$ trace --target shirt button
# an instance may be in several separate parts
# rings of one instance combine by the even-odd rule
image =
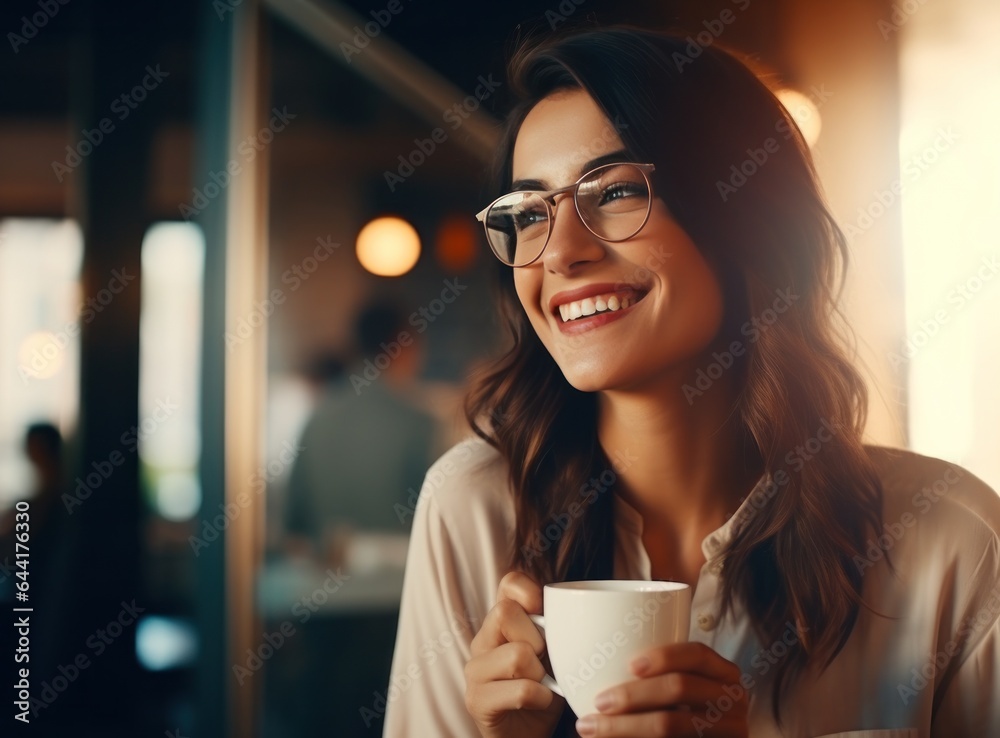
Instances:
[[[703,631],[710,631],[714,629],[716,625],[716,619],[714,614],[702,612],[697,615],[697,626]]]

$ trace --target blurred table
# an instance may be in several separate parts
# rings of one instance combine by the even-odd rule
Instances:
[[[355,534],[351,539],[342,565],[324,568],[320,564],[302,559],[285,558],[265,563],[258,576],[257,601],[258,612],[264,620],[280,620],[289,616],[296,603],[301,603],[316,614],[336,615],[361,612],[398,610],[402,588],[408,536],[400,534]]]
[[[294,635],[268,659],[264,693],[262,738],[330,738],[367,738],[382,734],[382,713],[363,713],[361,708],[375,709],[386,694],[399,609],[408,536],[402,535],[360,535],[355,533],[345,549],[343,564],[327,568],[308,559],[284,558],[265,563],[258,576],[257,608],[265,630],[273,633],[286,620],[295,627]],[[377,715],[366,722],[365,715]]]

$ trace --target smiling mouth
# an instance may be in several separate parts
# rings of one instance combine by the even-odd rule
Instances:
[[[589,297],[557,306],[556,311],[563,323],[570,323],[585,318],[604,313],[615,312],[629,308],[643,299],[647,293],[646,291],[629,290],[621,292],[613,292]]]

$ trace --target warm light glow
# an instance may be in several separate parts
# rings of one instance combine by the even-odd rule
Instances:
[[[419,258],[421,246],[417,232],[408,222],[398,217],[384,216],[371,221],[358,233],[356,251],[359,262],[367,271],[380,276],[400,276],[413,268]]]
[[[776,95],[792,116],[802,133],[808,145],[812,148],[820,136],[821,129],[821,118],[818,108],[810,97],[796,90],[789,88],[784,88],[777,91]]]
[[[1000,356],[1000,212],[997,208],[997,172],[1000,168],[1000,80],[988,71],[1000,68],[1000,49],[994,40],[1000,9],[994,0],[957,0],[944,4],[916,8],[907,18],[901,32],[901,127],[899,147],[907,326],[897,363],[902,381],[908,378],[910,447],[915,451],[953,461],[969,469],[993,487],[1000,488],[1000,460],[995,418],[1000,408],[1000,387],[996,380]]]
[[[480,231],[478,224],[474,219],[464,215],[450,215],[443,219],[438,229],[435,244],[435,255],[442,268],[447,272],[452,273],[466,272],[471,267],[476,258],[477,235]]]
[[[22,341],[18,353],[18,364],[27,375],[34,379],[47,379],[56,375],[62,368],[65,362],[65,355],[63,350],[67,344],[68,338],[59,336],[49,331],[37,331],[29,335]]]

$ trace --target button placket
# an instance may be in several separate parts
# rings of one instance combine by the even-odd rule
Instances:
[[[690,640],[704,643],[711,646],[715,638],[715,631],[718,624],[718,605],[717,601],[718,581],[715,576],[707,572],[707,565],[699,578],[692,602],[689,636]]]
[[[714,630],[717,624],[715,615],[710,612],[699,612],[696,617],[696,621],[697,625],[702,631],[707,632]]]

